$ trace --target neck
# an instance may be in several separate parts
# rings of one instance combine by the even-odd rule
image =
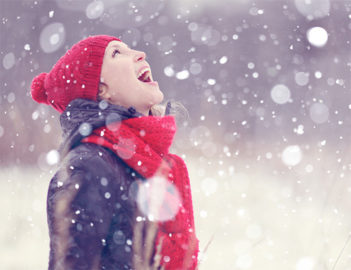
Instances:
[[[150,108],[143,110],[139,111],[137,108],[138,113],[139,112],[145,116],[147,116],[152,115],[151,110],[151,108]]]

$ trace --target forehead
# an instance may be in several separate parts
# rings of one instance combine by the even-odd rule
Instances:
[[[114,48],[119,47],[128,47],[128,45],[120,41],[114,40],[110,42],[109,43],[106,49]]]

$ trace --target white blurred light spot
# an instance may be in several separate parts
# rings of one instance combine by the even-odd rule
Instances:
[[[60,36],[56,33],[55,33],[51,35],[49,39],[49,43],[52,45],[54,45],[58,44],[59,40],[60,40]]]
[[[197,63],[192,63],[189,69],[191,74],[196,75],[200,74],[202,70],[202,68],[201,64]]]
[[[259,36],[259,40],[261,41],[265,41],[266,40],[266,36],[262,34]]]
[[[215,85],[216,84],[216,80],[211,78],[207,80],[207,83],[210,85]]]
[[[308,19],[311,20],[315,19],[322,18],[329,15],[330,7],[330,0],[295,0],[295,5],[298,11]]]
[[[196,31],[198,28],[198,24],[193,22],[191,22],[190,24],[189,22],[188,29],[190,31]]]
[[[39,116],[39,112],[37,110],[32,113],[32,118],[33,120],[37,120]]]
[[[313,165],[309,164],[307,166],[306,164],[305,171],[308,173],[312,173],[314,169]]]
[[[122,138],[118,143],[116,146],[118,156],[125,160],[128,159],[132,158],[136,151],[136,145],[133,139],[126,138]],[[137,162],[138,166],[141,166],[143,164],[141,163],[143,162],[139,161]]]
[[[313,74],[316,76],[314,77],[318,79],[322,78],[322,73],[319,71],[317,71]]]
[[[28,51],[30,50],[30,45],[29,44],[25,44],[24,47],[25,50]]]
[[[29,144],[28,150],[31,152],[33,152],[35,148],[35,147],[32,143],[30,146]],[[1,137],[1,136],[0,135],[0,137]]]
[[[304,134],[304,126],[302,125],[298,125],[298,126],[295,131],[298,135],[300,135]]]
[[[49,165],[54,165],[58,163],[60,159],[60,156],[58,151],[56,150],[52,150],[48,152],[46,156],[46,160]]]
[[[205,218],[207,217],[207,211],[203,210],[201,210],[200,213],[200,217]]]
[[[105,121],[106,127],[110,130],[114,132],[118,130],[120,128],[121,122],[121,116],[119,114],[115,113],[109,113],[106,117]]]
[[[290,100],[291,96],[290,89],[286,86],[282,84],[278,84],[273,87],[271,91],[271,97],[274,102],[278,104],[284,104],[288,102]]]
[[[227,63],[228,59],[226,56],[224,56],[220,58],[219,61],[220,64],[224,64]]]
[[[325,104],[321,103],[315,103],[310,107],[309,112],[309,114],[312,121],[318,124],[321,124],[327,122],[329,118],[329,109]]]
[[[189,76],[189,72],[188,70],[184,70],[176,73],[176,78],[180,80],[184,80],[188,78]]]
[[[156,44],[158,49],[163,52],[167,52],[171,50],[176,43],[171,36],[165,35],[167,36],[161,36],[158,40]]]
[[[206,178],[202,180],[201,184],[201,188],[205,195],[208,196],[216,192],[217,190],[217,181],[215,179],[211,178]]]
[[[196,30],[192,31],[191,32],[191,40],[197,45],[202,45],[204,44],[209,46],[213,46],[217,45],[220,40],[220,36],[221,36],[219,31],[215,29],[210,25],[198,24]]]
[[[314,28],[310,28],[307,32],[307,38],[310,44],[316,47],[324,47],[328,40],[328,34],[326,30],[324,28],[320,27],[312,27]]]
[[[316,270],[315,268],[316,262],[314,258],[310,257],[303,257],[299,259],[296,264],[296,270]]]
[[[111,193],[107,192],[104,194],[104,196],[106,199],[110,199],[111,197]]]
[[[246,210],[241,208],[241,210],[240,208],[237,212],[237,214],[239,217],[243,217],[246,213]]]
[[[41,31],[39,41],[41,49],[46,53],[51,53],[57,51],[63,44],[65,40],[65,34],[66,36],[64,25],[61,23],[53,23],[48,25]]]
[[[150,220],[165,221],[169,220],[176,216],[177,213],[181,204],[181,201],[179,193],[177,189],[171,182],[164,178],[160,177],[153,177],[143,182],[139,187],[137,195],[137,203],[140,210],[143,214],[147,216]]]
[[[295,75],[295,80],[296,84],[300,86],[304,86],[308,84],[309,80],[309,73],[303,72],[297,72]]]
[[[7,70],[11,69],[14,66],[15,62],[15,55],[11,52],[9,53],[8,53],[3,57],[3,61],[2,63],[4,68]]]
[[[175,76],[174,75],[175,73],[172,67],[173,66],[168,66],[164,68],[164,74],[169,77]]]
[[[13,103],[15,100],[15,94],[12,92],[10,92],[7,96],[7,100],[9,103]]]
[[[104,10],[104,3],[101,1],[93,1],[87,6],[86,10],[86,14],[87,18],[92,19],[96,19],[100,17],[103,14]]]
[[[302,153],[301,148],[297,145],[290,145],[284,149],[282,155],[282,162],[288,166],[295,166],[301,162],[302,157]]]
[[[107,101],[105,100],[101,100],[99,103],[99,107],[101,110],[105,110],[108,106],[109,105]]]
[[[108,180],[104,177],[103,176],[100,180],[101,185],[103,186],[107,186],[108,184]]]
[[[82,136],[86,136],[90,135],[92,131],[92,127],[91,124],[87,123],[82,123],[79,127],[79,132]]]

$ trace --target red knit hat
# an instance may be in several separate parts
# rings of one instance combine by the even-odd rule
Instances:
[[[31,86],[31,94],[33,99],[39,103],[47,104],[52,106],[61,113],[65,110],[66,106],[73,100],[77,98],[81,98],[93,100],[97,100],[98,91],[98,87],[100,80],[101,68],[105,51],[108,43],[114,40],[120,41],[121,40],[113,36],[101,35],[89,37],[77,43],[61,57],[53,67],[49,73],[41,73],[33,79]]]

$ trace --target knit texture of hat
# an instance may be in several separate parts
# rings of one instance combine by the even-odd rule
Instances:
[[[31,86],[31,94],[33,99],[39,103],[48,104],[61,113],[65,110],[66,106],[73,100],[77,98],[82,98],[96,101],[97,98],[102,64],[106,48],[109,42],[115,40],[119,41],[121,40],[113,36],[101,35],[89,37],[77,43],[61,57],[53,67],[49,73],[41,73],[33,79]]]

